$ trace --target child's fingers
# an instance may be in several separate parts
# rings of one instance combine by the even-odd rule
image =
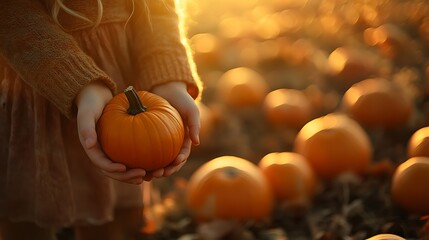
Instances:
[[[164,174],[164,169],[162,168],[163,169],[159,169],[155,171],[151,172],[152,176],[158,178],[162,177]]]
[[[199,112],[197,111],[196,113],[190,114],[187,119],[187,126],[189,130],[189,136],[192,141],[192,142],[194,145],[198,145],[200,142],[199,137],[200,125],[200,121]]]
[[[122,164],[113,162],[105,156],[104,152],[97,145],[94,147],[89,149],[85,149],[88,156],[91,160],[94,165],[104,171],[113,173],[114,172],[122,172],[126,171],[126,166]]]
[[[186,162],[187,161],[184,161],[178,165],[172,166],[165,168],[164,172],[164,176],[167,177],[179,171],[183,166]]]
[[[80,108],[77,117],[78,134],[80,140],[88,156],[94,165],[104,171],[111,172],[124,172],[126,169],[125,165],[117,163],[113,163],[111,160],[106,157],[104,153],[99,146],[97,139],[96,126],[95,128],[96,117],[93,111],[89,108]]]
[[[138,184],[142,183],[144,178],[146,174],[145,170],[141,169],[132,169],[122,173],[115,173],[103,171],[105,175],[116,180],[133,184]]]
[[[172,166],[178,165],[185,161],[189,156],[191,151],[192,143],[191,139],[189,137],[185,137],[184,141],[182,145],[182,147],[178,155],[172,165],[174,165]]]
[[[95,146],[97,141],[97,136],[95,126],[95,117],[93,113],[89,109],[87,110],[79,111],[77,118],[78,132],[81,143],[86,149],[88,149]]]

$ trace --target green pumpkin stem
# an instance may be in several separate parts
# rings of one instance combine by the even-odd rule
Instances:
[[[127,109],[128,114],[135,115],[147,111],[147,107],[143,105],[137,93],[133,87],[134,86],[130,86],[126,88],[124,92],[128,100],[130,107],[129,105],[128,111]]]

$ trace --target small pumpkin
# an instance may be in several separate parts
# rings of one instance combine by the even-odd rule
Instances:
[[[190,39],[190,46],[194,53],[194,57],[195,61],[199,64],[209,65],[218,64],[220,60],[222,51],[221,50],[221,42],[218,37],[213,34],[209,33],[201,33],[193,35]]]
[[[392,82],[382,78],[370,78],[355,84],[346,91],[343,98],[343,106],[346,112],[353,118],[363,125],[369,127],[394,128],[404,126],[410,118],[412,110],[412,104],[405,96],[401,89]]]
[[[408,156],[409,158],[418,156],[422,156],[429,157],[429,127],[423,127],[414,132],[408,142]]]
[[[99,141],[103,150],[109,158],[113,161],[125,164],[128,168],[142,168],[149,171],[165,167],[175,160],[180,150],[184,140],[184,126],[180,115],[175,108],[170,105],[166,100],[157,95],[144,91],[136,92],[131,85],[124,92],[117,95],[112,98],[105,107],[101,116],[97,124],[97,129]]]
[[[423,214],[429,214],[429,157],[414,157],[407,160],[398,166],[393,176],[392,181],[391,192],[393,200],[400,206],[412,213]]]
[[[405,240],[405,239],[397,235],[393,234],[380,234],[373,236],[367,239],[368,240]]]
[[[368,52],[364,51],[361,49],[356,49],[343,47],[339,47],[330,53],[328,60],[328,69],[333,76],[339,80],[341,86],[347,87],[375,73],[374,65],[371,64],[374,62],[374,57]]]
[[[187,204],[194,215],[194,217],[200,221],[208,221],[218,219],[225,219],[246,220],[250,219],[257,220],[263,219],[269,216],[271,212],[273,204],[273,197],[267,181],[258,167],[251,162],[245,159],[233,156],[221,156],[205,163],[196,170],[189,179],[186,195]]]
[[[332,179],[345,172],[352,172],[356,174],[362,174],[366,172],[372,159],[372,147],[369,138],[363,128],[357,122],[346,115],[338,113],[332,113],[327,115],[314,119],[306,124],[298,133],[295,139],[294,146],[294,151],[303,155],[308,161],[314,170],[316,174],[323,178]]]
[[[417,63],[421,61],[422,55],[421,51],[416,45],[410,35],[400,27],[398,25],[389,23],[385,23],[375,28],[369,28],[364,31],[364,39],[368,44],[372,46],[376,46],[381,54],[391,60],[397,61],[402,64],[413,64]]]
[[[267,94],[264,100],[263,108],[268,122],[274,125],[287,126],[294,128],[300,128],[311,119],[312,115],[312,109],[310,101],[302,91],[295,89],[277,89]]]
[[[245,67],[238,67],[229,70],[222,74],[222,75],[218,81],[217,88],[217,93],[220,100],[226,104],[233,107],[249,107],[259,105],[263,100],[268,91],[268,86],[265,80],[259,73],[252,69]]]
[[[258,165],[271,187],[274,195],[280,202],[297,202],[304,201],[306,204],[313,195],[315,191],[315,183],[316,185],[315,176],[313,170],[305,158],[300,154],[292,152],[274,152],[266,155],[261,159]]]

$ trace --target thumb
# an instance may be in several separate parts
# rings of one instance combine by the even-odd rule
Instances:
[[[82,112],[78,113],[77,121],[79,138],[81,142],[82,145],[87,149],[89,149],[95,146],[97,142],[97,136],[95,126],[95,120],[93,114],[92,115],[90,111],[84,111],[86,112]]]
[[[200,141],[199,137],[200,125],[200,120],[198,114],[193,117],[188,118],[187,124],[189,129],[189,136],[192,141],[193,144],[195,145],[199,145]]]

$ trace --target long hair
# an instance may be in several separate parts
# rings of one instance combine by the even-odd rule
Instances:
[[[198,74],[196,68],[195,62],[193,61],[192,52],[188,40],[186,36],[186,26],[185,22],[186,12],[186,6],[185,1],[175,0],[176,9],[179,19],[179,28],[182,42],[186,50],[188,56],[191,69],[193,77],[195,78],[198,85],[201,85]],[[93,25],[93,28],[97,27],[101,23],[103,12],[103,7],[102,0],[96,0],[97,2],[98,12],[96,20],[94,21],[87,18],[81,14],[67,7],[63,2],[65,0],[52,0],[53,2],[51,10],[51,14],[53,19],[57,24],[61,26],[58,19],[58,15],[61,10],[73,16],[90,23]],[[149,24],[152,29],[150,10],[145,0],[141,0],[143,1]],[[124,27],[126,27],[128,22],[131,18],[134,12],[135,3],[133,2],[136,0],[132,0],[132,11],[126,22]],[[158,1],[164,1],[160,0]]]

